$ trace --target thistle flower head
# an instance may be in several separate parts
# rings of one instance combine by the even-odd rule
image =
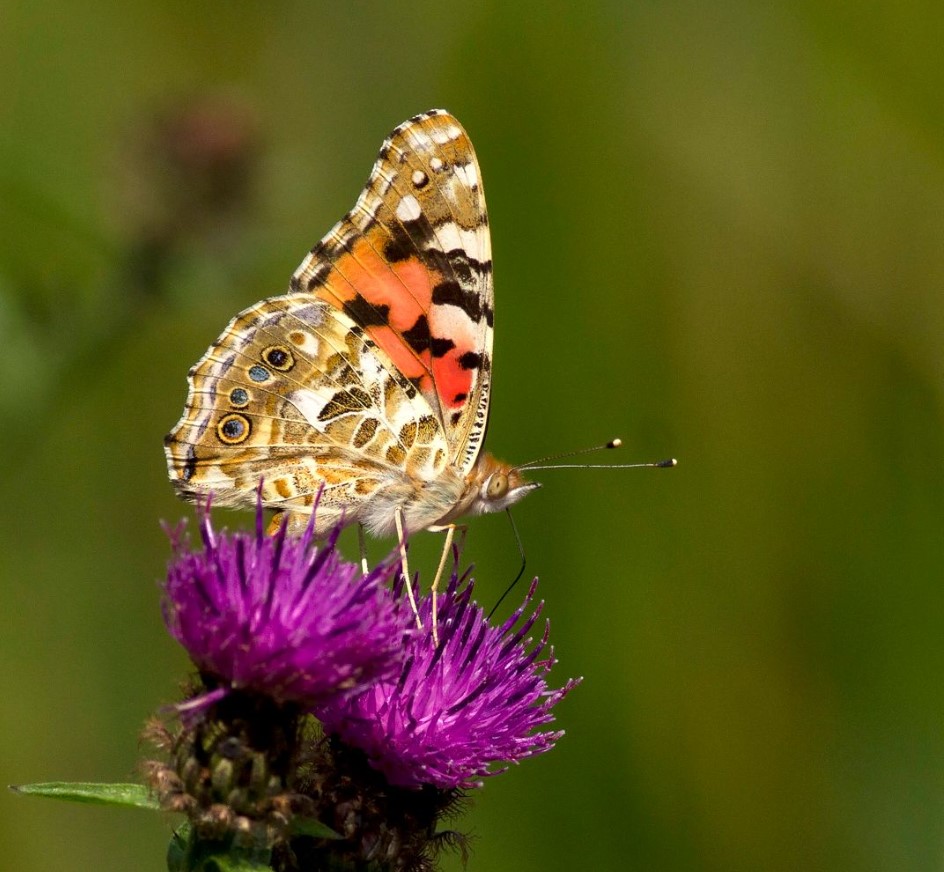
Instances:
[[[385,586],[399,564],[389,562],[366,576],[337,556],[335,533],[324,546],[314,546],[312,524],[299,539],[289,538],[286,526],[273,537],[264,536],[260,509],[255,533],[219,533],[205,515],[200,522],[202,547],[192,550],[181,531],[173,537],[174,551],[165,588],[165,620],[173,636],[184,645],[200,672],[198,696],[176,708],[182,717],[171,726],[156,725],[148,735],[162,755],[143,767],[163,809],[187,813],[195,840],[260,845],[271,852],[274,869],[335,868],[431,869],[434,854],[453,843],[464,846],[461,835],[436,830],[464,790],[526,757],[548,750],[563,733],[548,729],[553,707],[577,682],[549,690],[545,676],[555,661],[544,631],[536,644],[528,637],[542,609],[534,605],[535,581],[520,608],[505,622],[492,627],[472,597],[473,584],[453,571],[447,590],[439,598],[439,645],[432,640],[432,597],[420,601],[423,630],[416,630],[403,590]],[[327,837],[311,835],[314,823],[332,828]]]
[[[190,550],[188,538],[178,529],[172,536],[174,552],[164,589],[164,617],[171,634],[185,647],[216,699],[232,690],[254,691],[279,703],[291,702],[309,706],[329,696],[343,695],[367,683],[396,674],[402,661],[403,617],[386,585],[395,567],[384,563],[363,577],[356,565],[342,561],[335,547],[337,531],[321,546],[314,545],[312,524],[300,538],[288,538],[285,527],[272,538],[263,534],[260,507],[255,533],[215,531],[206,513],[199,523],[203,550]]]
[[[347,698],[328,701],[314,710],[328,733],[336,735],[344,744],[363,750],[372,766],[382,772],[391,784],[414,789],[427,785],[446,789],[480,787],[482,777],[505,771],[507,764],[549,750],[563,732],[539,729],[553,720],[552,707],[579,682],[571,680],[558,690],[549,690],[545,677],[555,660],[547,644],[548,624],[536,645],[526,638],[541,612],[540,603],[524,618],[534,599],[536,580],[521,606],[506,622],[492,627],[472,598],[473,584],[453,573],[449,587],[439,600],[439,647],[435,646],[429,628],[431,620],[431,596],[424,598],[420,610],[426,631],[414,634],[406,643],[406,658],[398,674],[381,680]]]

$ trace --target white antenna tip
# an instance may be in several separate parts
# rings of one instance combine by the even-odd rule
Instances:
[[[674,458],[661,461],[657,464],[658,467],[667,468],[674,467],[678,465],[678,461]]]
[[[621,447],[623,441],[619,438],[615,438],[605,444],[607,449],[611,449]]]

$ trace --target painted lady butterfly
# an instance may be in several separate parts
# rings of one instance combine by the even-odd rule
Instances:
[[[352,210],[310,251],[293,276],[287,294],[262,301],[238,314],[188,375],[189,393],[183,416],[165,441],[169,475],[178,494],[189,500],[213,495],[215,505],[253,506],[261,480],[262,501],[297,530],[307,524],[318,494],[317,531],[322,534],[337,524],[360,524],[377,536],[398,532],[402,548],[406,532],[452,528],[457,518],[505,509],[538,485],[481,449],[487,427],[492,364],[493,304],[490,239],[481,177],[472,144],[454,116],[435,109],[399,125],[384,142],[367,184]]]

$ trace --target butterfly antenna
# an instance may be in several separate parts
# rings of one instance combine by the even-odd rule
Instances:
[[[602,445],[548,456],[515,467],[515,471],[529,471],[549,469],[601,468],[616,469],[653,467],[654,468],[669,468],[677,465],[677,460],[673,458],[654,462],[609,465],[611,464],[563,464],[553,463],[553,461],[582,455],[598,451],[618,448],[622,446],[622,442],[620,438],[615,438]]]
[[[524,574],[526,566],[526,558],[519,532],[510,511],[510,507],[504,509],[510,522],[518,549],[521,560],[521,564],[518,573],[499,598],[488,614],[486,619],[490,620],[497,609],[512,590]]]

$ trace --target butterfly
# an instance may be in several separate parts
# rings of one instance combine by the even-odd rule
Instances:
[[[405,537],[421,529],[448,531],[440,572],[458,518],[503,510],[539,485],[482,449],[488,423],[492,367],[494,301],[490,237],[481,174],[471,140],[454,116],[434,109],[400,124],[384,141],[366,185],[352,208],[308,254],[292,276],[287,294],[266,299],[240,312],[188,374],[189,392],[182,418],[164,440],[169,476],[178,494],[189,501],[212,497],[214,505],[252,507],[258,499],[277,512],[273,524],[288,523],[290,531],[305,529],[314,510],[317,535],[340,525],[358,524],[374,535],[398,534],[405,573]]]

